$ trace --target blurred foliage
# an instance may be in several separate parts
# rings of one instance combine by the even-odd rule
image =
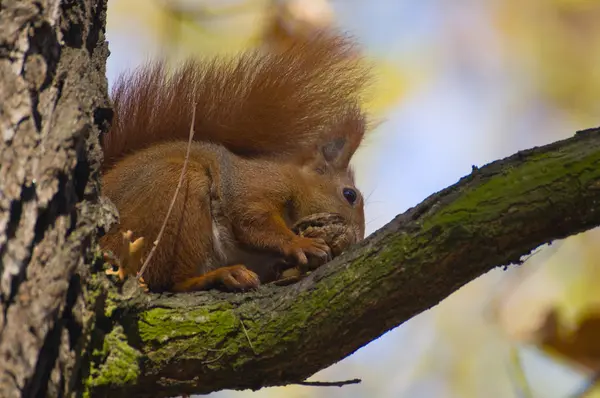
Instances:
[[[516,286],[512,293],[515,297],[505,296],[504,307],[504,327],[513,340],[534,345],[555,360],[564,362],[587,376],[591,380],[600,374],[600,288],[600,265],[598,259],[600,255],[600,230],[596,230],[571,238],[563,242],[557,252],[544,262],[544,267],[539,269],[534,276]],[[586,393],[585,397],[600,397],[600,387],[596,386]],[[540,299],[540,295],[532,291],[532,284],[540,285],[545,299]]]
[[[596,0],[504,0],[498,2],[498,18],[505,32],[504,38],[506,47],[517,62],[519,67],[527,70],[530,77],[541,91],[573,117],[588,123],[597,123],[600,112],[600,67],[600,2]]]
[[[333,8],[326,0],[292,0],[288,1],[266,0],[251,0],[222,2],[214,0],[180,0],[176,1],[158,0],[110,0],[108,26],[109,31],[127,30],[135,21],[143,30],[138,33],[155,43],[154,50],[169,62],[176,64],[190,56],[211,56],[217,54],[226,54],[233,55],[245,49],[284,45],[301,36],[308,36],[319,29],[336,24]],[[373,90],[369,94],[365,107],[377,118],[398,101],[406,88],[408,80],[402,73],[400,67],[384,59],[372,59],[375,78]]]
[[[271,0],[251,0],[221,4],[215,1],[119,0],[109,0],[108,31],[128,31],[133,24],[139,26],[138,34],[148,37],[154,44],[154,50],[168,59],[197,54],[212,55],[223,52],[237,52],[261,42],[262,32],[266,27],[269,15],[266,11]]]

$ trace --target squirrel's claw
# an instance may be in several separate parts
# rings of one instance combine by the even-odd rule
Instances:
[[[117,265],[118,269],[116,271],[113,267],[115,266],[112,264],[111,263],[111,268],[105,270],[105,274],[108,275],[117,275],[120,281],[122,281],[124,280],[126,275],[125,274],[123,268]]]
[[[284,253],[295,258],[299,264],[304,265],[308,263],[307,255],[318,258],[320,260],[324,263],[330,260],[332,256],[330,247],[327,244],[322,238],[296,237],[289,246],[284,249]]]
[[[145,241],[143,237],[141,237],[132,242],[133,236],[133,232],[129,230],[122,234],[122,239],[121,252],[119,258],[115,259],[105,253],[105,259],[109,259],[112,266],[119,268],[115,271],[114,269],[108,269],[104,272],[108,275],[117,275],[120,281],[123,281],[127,276],[132,274],[135,275],[141,263],[141,259],[143,251],[145,245]]]
[[[138,281],[138,284],[141,289],[145,292],[149,292],[149,289],[147,284],[143,278],[144,277],[140,277]]]

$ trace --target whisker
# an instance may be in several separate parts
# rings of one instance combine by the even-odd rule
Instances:
[[[372,224],[371,223],[381,219],[383,217],[381,216],[377,216],[379,217],[375,217],[375,218],[365,222],[365,226],[366,225]]]

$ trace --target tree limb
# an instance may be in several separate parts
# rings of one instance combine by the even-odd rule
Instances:
[[[252,389],[301,382],[316,372],[337,362],[391,329],[435,305],[463,285],[495,267],[515,263],[538,246],[600,225],[600,128],[577,133],[570,139],[522,152],[473,171],[454,185],[430,197],[394,220],[360,244],[296,284],[284,287],[264,286],[255,292],[240,294],[211,293],[144,295],[125,287],[123,296],[109,292],[98,307],[104,309],[104,315],[99,315],[97,332],[102,334],[103,349],[96,353],[88,385],[92,396],[128,397],[160,397],[204,393],[225,389]]]

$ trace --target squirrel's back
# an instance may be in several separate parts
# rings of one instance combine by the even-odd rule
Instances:
[[[189,61],[172,73],[160,62],[147,65],[118,79],[113,90],[114,114],[112,127],[102,140],[105,157],[104,170],[108,169],[124,155],[162,141],[187,140],[192,116],[192,104],[196,103],[195,139],[220,143],[238,155],[283,157],[314,152],[315,146],[327,139],[332,130],[339,130],[340,116],[347,115],[357,116],[356,109],[369,78],[369,70],[357,51],[353,41],[345,36],[323,34],[309,40],[295,43],[280,52],[251,51],[234,58],[222,58]]]

